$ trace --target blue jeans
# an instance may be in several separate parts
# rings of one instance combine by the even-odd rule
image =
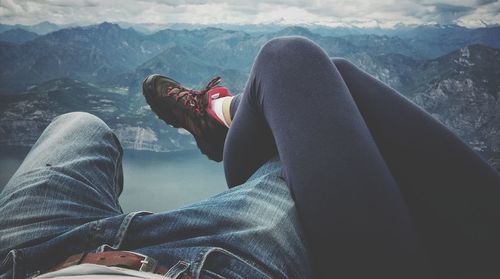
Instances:
[[[322,49],[306,38],[286,37],[272,40],[263,46],[256,59],[244,92],[234,99],[231,108],[234,119],[224,146],[224,168],[229,187],[244,184],[200,204],[168,213],[158,214],[137,213],[126,217],[121,214],[115,198],[121,189],[118,145],[110,131],[106,143],[89,139],[93,133],[86,132],[77,139],[63,129],[52,129],[36,146],[1,197],[0,207],[7,217],[0,228],[1,246],[17,248],[8,258],[16,261],[16,270],[32,271],[48,266],[53,259],[42,257],[55,246],[65,255],[91,249],[123,249],[139,251],[159,259],[170,266],[183,259],[187,261],[194,275],[242,270],[242,276],[309,277],[312,269],[318,278],[431,278],[471,278],[499,274],[500,226],[500,175],[444,126],[396,92],[343,59],[330,59]],[[62,165],[46,161],[53,156],[64,158]],[[59,136],[61,143],[43,144],[52,135],[55,140]],[[36,204],[37,208],[18,215],[19,208],[29,209]],[[39,214],[41,201],[52,203],[42,207],[46,212]],[[74,210],[76,216],[67,216],[67,210]],[[235,261],[249,269],[234,267]],[[227,263],[222,265],[218,257],[224,257]],[[35,150],[47,145],[44,152]],[[273,160],[278,155],[281,163]]]
[[[23,278],[42,273],[67,257],[85,251],[126,250],[138,252],[154,258],[166,267],[177,266],[171,270],[186,271],[196,278],[218,278],[215,274],[230,278],[308,278],[311,273],[307,250],[303,238],[296,211],[287,185],[280,176],[281,164],[275,160],[271,160],[261,167],[246,183],[201,202],[174,211],[157,213],[143,212],[123,213],[118,202],[123,183],[121,161],[123,151],[119,142],[109,127],[101,120],[90,114],[77,112],[58,116],[44,131],[20,167],[0,194],[0,257],[1,263],[0,278]]]

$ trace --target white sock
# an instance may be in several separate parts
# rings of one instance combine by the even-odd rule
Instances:
[[[216,98],[218,99],[213,99],[211,102],[211,107],[212,111],[214,111],[218,118],[224,123],[226,127],[230,127],[229,126],[224,117],[223,112],[222,106],[225,99],[228,98],[232,98],[229,96],[223,97],[221,98],[217,98],[218,97],[218,94],[214,94],[214,96],[211,96]]]

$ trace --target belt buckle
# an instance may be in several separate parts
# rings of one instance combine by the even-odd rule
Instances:
[[[141,263],[141,265],[139,271],[154,273],[154,272],[156,269],[157,265],[157,261],[154,259],[150,257],[145,255],[140,255],[144,257],[144,259],[140,261]]]

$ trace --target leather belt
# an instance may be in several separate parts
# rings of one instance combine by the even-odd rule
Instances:
[[[106,251],[108,252],[86,253],[81,253],[69,257],[64,261],[52,268],[47,272],[52,272],[71,266],[82,264],[94,264],[108,266],[115,266],[139,271],[150,272],[157,274],[164,275],[168,272],[168,269],[158,264],[154,259],[144,255],[127,251]],[[182,274],[179,279],[192,279],[194,278],[186,274]]]

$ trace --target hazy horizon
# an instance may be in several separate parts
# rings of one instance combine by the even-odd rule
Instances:
[[[408,1],[383,0],[377,1],[349,0],[332,1],[322,0],[309,1],[301,0],[288,1],[280,0],[243,1],[173,0],[143,0],[139,1],[127,0],[114,0],[108,1],[86,0],[67,1],[57,0],[50,1],[40,0],[5,0],[0,3],[0,22],[4,24],[16,24],[31,25],[46,21],[61,25],[90,25],[102,22],[126,23],[137,25],[165,26],[171,24],[217,25],[224,24],[232,25],[261,24],[306,25],[319,25],[331,27],[372,27],[390,28],[401,24],[405,25],[452,24],[470,28],[500,25],[500,2],[496,0],[424,0]]]

